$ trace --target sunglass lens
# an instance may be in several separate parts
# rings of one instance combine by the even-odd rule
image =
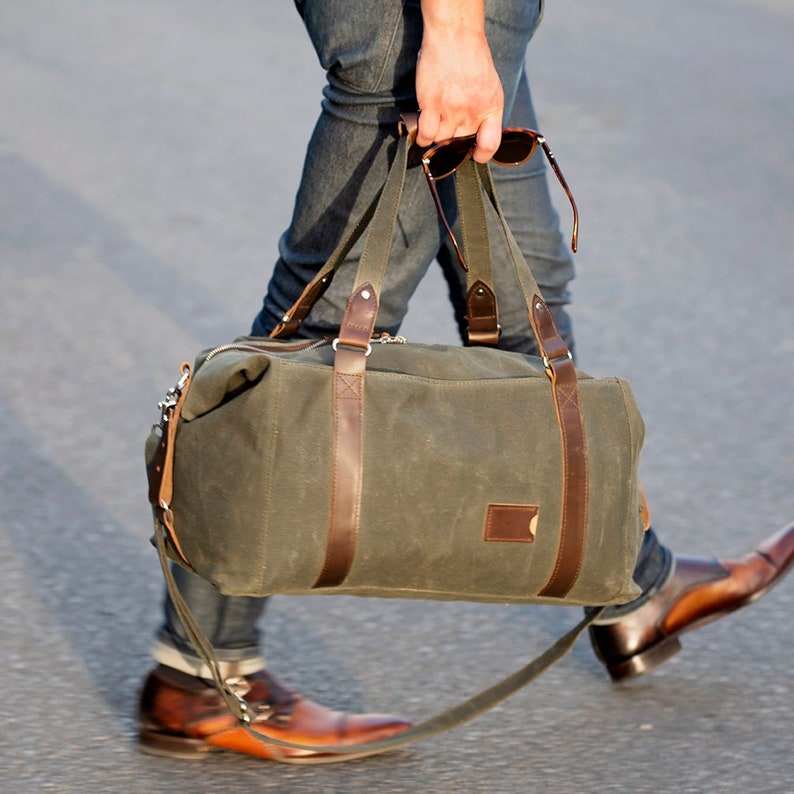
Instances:
[[[429,158],[428,168],[434,179],[441,179],[450,175],[464,162],[473,145],[470,139],[454,139],[449,142],[439,146],[434,150]]]
[[[504,131],[502,137],[501,142],[499,147],[494,155],[493,160],[497,163],[503,165],[517,165],[526,161],[532,154],[535,148],[537,142],[535,138],[527,133],[519,131]]]

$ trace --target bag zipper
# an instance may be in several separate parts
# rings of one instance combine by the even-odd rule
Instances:
[[[264,341],[260,343],[230,343],[214,348],[204,357],[204,363],[221,353],[230,351],[247,352],[277,352],[285,349],[285,345],[291,351],[301,352],[320,348],[332,344],[334,340],[329,336],[313,340],[300,340],[283,342],[277,345]],[[407,339],[402,336],[392,336],[385,332],[377,337],[373,337],[373,341],[382,344],[407,344]]]
[[[299,341],[282,343],[277,345],[263,341],[262,343],[229,343],[215,348],[204,356],[204,364],[217,355],[228,351],[251,352],[276,352],[282,350],[287,346],[290,351],[305,351],[315,349],[332,344],[331,338],[323,338],[314,340],[303,340]]]

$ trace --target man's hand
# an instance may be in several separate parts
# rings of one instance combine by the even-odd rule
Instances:
[[[450,138],[477,134],[477,145],[473,156],[477,162],[488,162],[500,144],[504,98],[501,83],[495,69],[484,31],[484,15],[483,0],[422,0],[424,34],[416,71],[416,92],[420,111],[417,144],[424,147]]]

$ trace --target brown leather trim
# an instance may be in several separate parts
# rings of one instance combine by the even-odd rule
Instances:
[[[349,301],[338,340],[335,356],[333,380],[333,443],[331,481],[331,498],[326,552],[323,566],[313,588],[335,587],[341,584],[349,573],[355,556],[360,514],[361,493],[363,482],[363,395],[366,360],[377,314],[378,302],[371,284],[367,283],[354,292]]]
[[[484,536],[485,542],[534,542],[537,528],[539,509],[537,505],[507,504],[489,504],[486,511],[486,518]]]
[[[495,347],[498,343],[500,334],[496,296],[492,288],[483,281],[478,279],[472,284],[467,293],[466,301],[467,311],[467,332],[469,345],[490,345]]]
[[[369,347],[373,334],[378,308],[378,300],[372,283],[366,282],[357,289],[350,297],[339,333],[339,345],[354,347],[366,351]]]
[[[160,433],[159,442],[153,456],[147,463],[147,477],[149,485],[148,497],[149,501],[153,508],[158,508],[160,504],[160,493],[162,489],[163,472],[166,464],[166,460],[168,449],[168,441],[165,429],[161,429]]]
[[[639,510],[644,531],[649,531],[651,524],[650,512],[647,503],[642,483],[638,481],[638,486],[640,497],[640,506]]]
[[[182,362],[181,372],[184,379],[175,404],[164,416],[167,420],[162,430],[160,442],[148,469],[149,487],[149,499],[157,519],[166,528],[170,542],[184,562],[189,564],[180,544],[175,531],[171,506],[173,495],[173,462],[175,447],[175,438],[181,410],[192,380],[192,371],[189,362]]]
[[[330,285],[335,274],[333,270],[323,275],[319,275],[305,287],[303,292],[296,302],[285,315],[281,322],[270,332],[270,338],[279,339],[291,337],[298,329],[315,304],[322,296]]]
[[[530,320],[540,348],[546,360],[547,371],[551,380],[554,403],[561,435],[563,462],[563,487],[561,527],[556,561],[551,577],[538,595],[562,598],[569,592],[578,577],[583,559],[586,536],[588,491],[588,462],[576,371],[568,350],[557,330],[550,312],[543,299],[536,295],[531,303]]]

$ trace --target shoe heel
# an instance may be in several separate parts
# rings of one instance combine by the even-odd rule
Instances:
[[[682,647],[680,640],[676,637],[670,637],[663,641],[617,665],[609,667],[608,671],[613,681],[623,681],[641,675],[657,667],[681,651]]]

